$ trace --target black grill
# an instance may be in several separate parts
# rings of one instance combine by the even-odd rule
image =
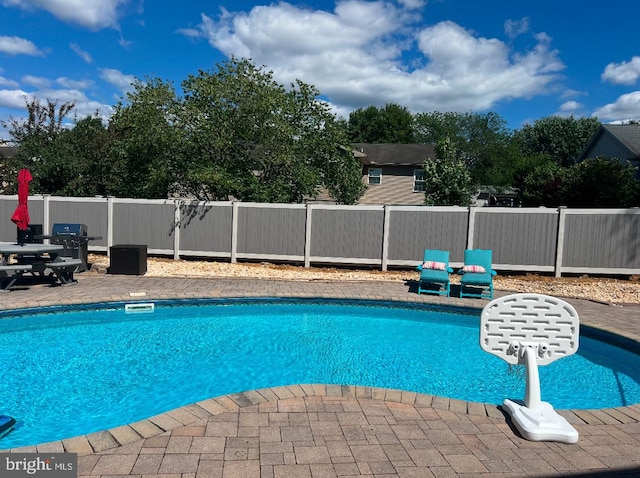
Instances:
[[[86,271],[88,259],[88,242],[90,239],[87,235],[87,227],[85,224],[65,223],[57,223],[52,225],[52,233],[50,237],[50,243],[64,245],[64,250],[60,255],[66,257],[78,258],[82,260],[83,264],[78,270],[79,272]]]

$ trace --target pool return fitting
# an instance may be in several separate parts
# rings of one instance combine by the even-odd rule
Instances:
[[[518,430],[524,438],[533,441],[554,441],[572,444],[578,442],[579,434],[563,417],[556,413],[550,403],[541,401],[538,365],[546,365],[560,358],[572,355],[577,351],[579,340],[579,317],[574,307],[562,300],[549,296],[538,294],[512,294],[492,301],[483,308],[480,323],[480,344],[483,350],[501,358],[511,365],[524,365],[526,369],[526,388],[524,401],[518,400],[504,399],[503,406]]]

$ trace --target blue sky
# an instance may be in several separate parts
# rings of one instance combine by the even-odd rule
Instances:
[[[640,119],[640,42],[637,37],[638,0],[618,0],[604,3],[591,0],[414,0],[273,2],[229,0],[225,2],[155,0],[0,0],[0,120],[25,117],[24,97],[76,102],[79,118],[97,111],[106,119],[117,102],[127,93],[134,78],[157,76],[178,86],[188,75],[211,69],[232,56],[251,58],[254,63],[273,71],[275,79],[286,86],[298,78],[317,87],[339,115],[346,117],[356,108],[396,103],[413,111],[498,112],[513,129],[551,114],[598,117],[603,123]],[[7,131],[0,128],[0,139],[8,139]]]

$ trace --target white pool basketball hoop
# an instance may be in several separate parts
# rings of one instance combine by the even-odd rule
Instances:
[[[572,355],[577,351],[579,342],[579,317],[574,307],[562,300],[549,296],[537,294],[513,294],[492,301],[484,307],[481,317],[480,344],[483,350],[501,358],[511,365],[526,365],[526,388],[524,401],[504,399],[503,406],[524,438],[534,441],[555,441],[575,444],[578,440],[578,432],[561,416],[555,412],[551,404],[541,401],[538,366],[548,364],[560,358]]]

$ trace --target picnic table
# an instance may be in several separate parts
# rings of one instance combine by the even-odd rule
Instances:
[[[48,270],[63,285],[70,285],[76,283],[73,274],[84,262],[80,259],[75,259],[61,256],[65,246],[57,244],[45,244],[29,243],[21,244],[0,242],[0,292],[7,292],[24,273],[35,272],[43,273]],[[11,256],[18,258],[16,263],[10,263]]]

